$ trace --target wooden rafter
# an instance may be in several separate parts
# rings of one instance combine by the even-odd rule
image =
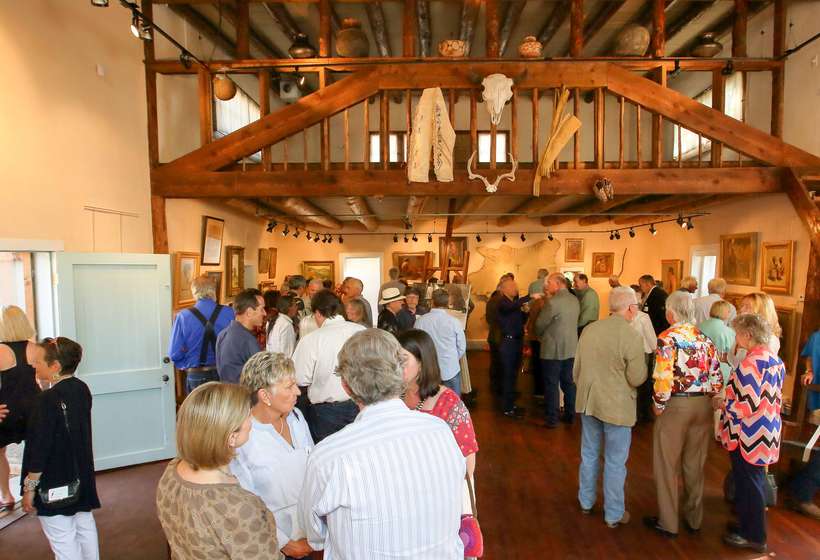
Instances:
[[[280,198],[264,198],[263,202],[269,206],[284,213],[294,216],[298,219],[308,223],[312,223],[330,229],[340,229],[342,226],[342,222],[326,213],[322,210],[303,198],[297,197],[282,197]]]
[[[588,213],[602,213],[632,201],[636,200],[640,196],[617,196],[612,200],[605,202],[596,199],[571,207],[568,212],[579,214],[578,216],[566,215],[542,217],[540,221],[542,226],[549,227],[559,225],[579,218]]]
[[[284,3],[275,3],[269,2],[264,4],[265,9],[282,32],[292,40],[301,32],[296,22],[291,15]]]
[[[363,197],[355,196],[346,197],[346,201],[352,212],[352,213],[356,215],[356,220],[362,224],[368,231],[373,231],[378,228],[379,222],[373,215],[373,213],[366,201]]]
[[[670,198],[666,195],[659,196],[655,195],[640,197],[630,200],[624,200],[621,204],[609,209],[615,212],[621,213],[624,212],[651,212],[655,210],[635,210],[635,208],[640,208],[641,205],[648,206],[652,203],[661,200]],[[591,226],[607,222],[613,219],[613,215],[601,214],[598,214],[581,217],[578,221],[579,226]]]
[[[463,0],[462,5],[460,25],[459,35],[459,39],[465,42],[465,52],[468,57],[472,47],[481,0]]]
[[[611,1],[603,2],[600,8],[597,12],[594,17],[587,21],[583,28],[583,44],[588,45],[623,6],[627,0],[613,0]],[[566,55],[570,55],[569,50],[567,50]]]
[[[260,220],[275,220],[278,222],[287,223],[293,226],[304,227],[304,222],[292,215],[276,211],[265,203],[257,199],[234,198],[225,200],[226,205],[240,211],[250,217],[256,218]]]
[[[169,6],[170,10],[189,24],[200,34],[217,47],[224,51],[226,55],[232,58],[236,58],[237,54],[236,45],[232,39],[226,35],[198,11],[191,6],[174,4]]]
[[[570,17],[571,0],[562,0],[558,3],[556,3],[552,11],[538,34],[538,40],[543,44],[545,49],[558,31]]]
[[[500,32],[500,42],[499,46],[500,56],[505,54],[510,38],[517,25],[523,10],[526,5],[526,0],[513,0],[507,3],[507,8],[503,20]]]
[[[265,55],[274,58],[287,58],[287,56],[252,25],[251,23],[248,28],[250,43],[253,46]],[[219,7],[226,19],[236,28],[239,19],[236,11],[230,4],[220,4]]]
[[[680,13],[673,21],[666,26],[666,36],[668,41],[672,40],[687,27],[698,27],[698,20],[702,18],[705,13],[711,9],[718,0],[704,0],[702,1],[690,2],[685,10]]]
[[[556,211],[556,208],[563,209],[567,204],[565,197],[557,196],[542,196],[540,197],[534,197],[524,201],[508,212],[513,215],[501,216],[496,219],[496,225],[500,227],[504,227],[510,224],[516,217],[515,215],[537,215],[545,212]],[[583,198],[576,197],[571,202],[579,201]]]
[[[388,36],[387,26],[383,9],[381,2],[377,3],[369,3],[365,5],[365,9],[369,24],[380,56],[385,57],[391,57],[392,54]]]
[[[735,19],[734,11],[730,11],[722,18],[714,24],[709,26],[701,31],[713,31],[718,39],[733,30]],[[748,5],[747,17],[752,18],[768,6],[772,2],[769,0],[762,1],[750,2]],[[683,56],[689,54],[699,38],[695,37],[677,50],[673,56]],[[668,31],[666,36],[669,37]]]
[[[717,194],[705,195],[701,194],[696,196],[686,195],[680,195],[669,197],[665,203],[648,212],[662,213],[655,219],[666,219],[680,213],[691,212],[705,209],[713,205],[725,202],[733,198],[738,195],[726,194]],[[647,222],[651,222],[654,218],[638,215],[631,216],[618,216],[613,221],[616,225],[623,226],[634,225]]]
[[[408,221],[412,224],[416,216],[422,212],[429,197],[410,195],[407,199],[406,216]]]
[[[430,5],[428,0],[418,0],[417,9],[417,19],[419,39],[419,55],[422,57],[429,57],[431,53],[431,36]]]
[[[457,228],[461,226],[467,218],[467,214],[475,214],[479,212],[494,198],[490,196],[473,196],[466,199],[458,209],[459,216],[455,216],[452,227]]]

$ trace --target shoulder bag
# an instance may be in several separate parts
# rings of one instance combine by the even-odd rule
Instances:
[[[74,479],[67,484],[50,488],[46,488],[41,485],[38,488],[38,493],[43,507],[50,509],[58,509],[70,506],[76,503],[79,498],[80,483],[79,476],[79,468],[72,444],[66,405],[63,401],[60,401],[60,405],[69,446],[71,449],[72,459],[74,470]]]
[[[465,514],[461,516],[461,523],[459,531],[459,535],[464,545],[464,557],[470,557],[479,558],[483,556],[483,537],[477,517],[477,512],[472,481],[468,474],[466,480],[470,498],[471,514]]]

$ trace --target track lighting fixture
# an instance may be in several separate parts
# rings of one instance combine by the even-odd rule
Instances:
[[[553,241],[554,239],[553,235],[550,231],[549,233],[548,231],[547,238],[549,241]]]
[[[144,41],[152,41],[153,37],[151,26],[143,21],[142,26],[140,32],[140,39]]]
[[[341,244],[343,244],[344,240],[342,235],[340,233],[338,237],[338,242]]]
[[[616,240],[620,240],[621,238],[620,232],[617,230],[616,230],[614,235]]]
[[[679,214],[678,218],[677,218],[676,222],[681,228],[686,229],[685,223],[683,218],[682,215]]]
[[[273,232],[277,225],[277,222],[274,220],[270,220],[267,225],[266,230],[269,233]]]
[[[179,56],[180,61],[186,69],[190,69],[192,65],[192,59],[190,54],[186,51],[182,51]]]
[[[409,241],[408,235],[405,233],[403,237],[404,243],[408,243]]]
[[[418,238],[415,232],[414,232],[412,236],[412,240],[415,242],[419,241],[418,240]]]
[[[479,243],[483,240],[482,239],[480,235],[481,234],[476,234],[475,238],[477,243]]]
[[[283,237],[288,235],[289,231],[287,224],[286,224],[282,232]]]
[[[318,233],[314,235],[314,243],[318,243],[320,241],[320,237]]]
[[[303,74],[298,74],[297,77],[296,81],[297,85],[299,88],[303,88],[305,86],[306,80],[306,76]]]
[[[505,232],[503,235],[502,233],[502,242],[506,242],[507,241],[507,237]]]
[[[610,241],[613,241],[615,238],[614,232],[612,230],[609,237]]]
[[[731,76],[734,72],[733,60],[732,62],[731,58],[726,64],[722,70],[721,68],[721,74],[724,76]]]
[[[686,224],[686,228],[687,230],[691,230],[695,228],[694,227],[693,222],[691,217],[689,217]]]
[[[298,228],[297,228],[294,233],[293,236],[294,238],[298,238],[300,236],[300,232]]]
[[[399,239],[398,240],[398,236],[399,235],[395,234],[393,236],[393,242],[396,243],[397,243]]]
[[[307,240],[311,240],[312,237],[310,232],[308,230],[306,237]]]
[[[522,232],[520,236],[521,241],[524,242],[526,241],[526,235]]]
[[[630,227],[629,230],[629,234],[630,238],[634,238],[636,235],[636,234],[633,228]]]
[[[654,236],[657,234],[657,231],[654,225],[655,224],[651,224],[649,228],[649,233]]]
[[[91,0],[91,5],[95,7],[108,7],[109,5],[109,0]]]
[[[132,19],[131,23],[130,28],[132,35],[136,38],[140,38],[140,22],[139,17],[135,11],[132,15]]]
[[[427,234],[427,239],[428,243],[432,243],[433,240],[431,232]]]

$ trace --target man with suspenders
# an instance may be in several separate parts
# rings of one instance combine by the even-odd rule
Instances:
[[[219,380],[215,364],[215,347],[217,336],[234,318],[234,311],[229,307],[216,304],[215,284],[208,276],[202,275],[192,281],[191,290],[197,301],[193,307],[181,311],[177,314],[172,330],[169,347],[169,356],[176,368],[186,372],[186,394],[202,383]]]

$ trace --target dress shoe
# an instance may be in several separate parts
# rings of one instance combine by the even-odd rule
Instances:
[[[700,533],[700,528],[696,528],[691,525],[690,524],[687,520],[683,520],[683,523],[684,527],[689,534],[694,535]]]
[[[628,511],[625,511],[621,519],[612,523],[607,522],[606,525],[610,528],[616,528],[620,525],[624,525],[630,522],[630,515]]]
[[[539,426],[543,427],[541,428],[550,429],[556,429],[559,427],[559,423],[545,422]]]
[[[503,412],[503,415],[514,419],[518,419],[522,418],[524,414],[524,410],[522,408],[515,406],[512,408]]]
[[[676,538],[678,534],[665,530],[659,523],[659,519],[656,517],[644,517],[643,522],[645,526],[657,532],[663,536],[669,538]]]
[[[767,545],[764,543],[755,543],[748,540],[736,533],[728,533],[723,536],[723,541],[726,545],[737,548],[746,548],[751,549],[759,553],[765,553],[767,550]]]

